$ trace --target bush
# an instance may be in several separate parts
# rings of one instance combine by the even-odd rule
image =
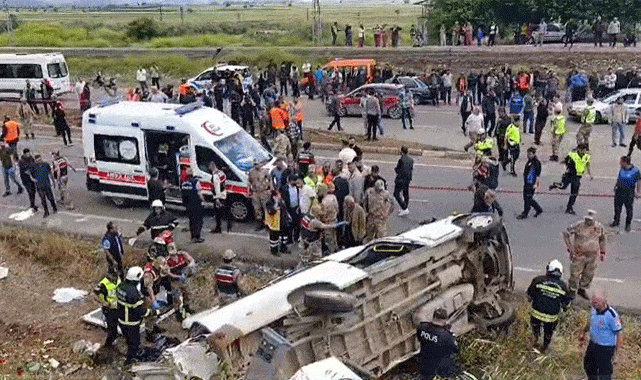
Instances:
[[[151,19],[144,17],[143,18],[139,18],[128,23],[126,29],[126,36],[136,41],[147,40],[158,36],[158,29],[155,22]]]

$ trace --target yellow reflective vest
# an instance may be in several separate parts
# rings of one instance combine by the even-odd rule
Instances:
[[[581,157],[578,153],[573,151],[568,154],[568,155],[573,162],[574,160],[576,172],[578,176],[582,176],[585,172],[588,164],[589,164],[591,159],[590,155],[586,153]]]
[[[521,136],[519,126],[512,123],[507,127],[506,134],[506,140],[510,146],[518,145],[521,141]]]
[[[493,138],[487,136],[484,140],[480,141],[478,141],[475,145],[475,149],[478,153],[482,153],[487,150],[491,150],[494,146],[494,142]]]
[[[110,305],[108,307],[112,309],[117,309],[117,301],[116,290],[120,282],[119,278],[115,283],[107,278],[103,278],[99,283],[100,285],[104,285],[107,291],[107,297],[102,293],[98,294],[99,299],[106,305]]]
[[[551,123],[551,130],[554,135],[564,135],[566,132],[566,117],[562,115],[557,115],[552,118]]]
[[[581,120],[583,124],[594,124],[596,117],[596,110],[594,106],[587,106],[584,110],[582,114],[582,120]]]

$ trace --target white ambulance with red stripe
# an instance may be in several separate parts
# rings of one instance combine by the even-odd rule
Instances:
[[[269,163],[274,159],[269,152],[227,115],[198,103],[186,105],[140,102],[129,102],[113,101],[84,111],[82,120],[84,156],[87,167],[87,188],[112,198],[118,206],[132,200],[148,200],[148,187],[149,173],[152,168],[158,169],[160,178],[166,185],[166,202],[181,204],[180,180],[188,166],[192,167],[195,175],[200,178],[203,191],[207,200],[212,200],[212,186],[209,165],[212,161],[227,175],[226,189],[231,200],[231,212],[236,220],[247,220],[253,214],[247,174],[255,163]]]

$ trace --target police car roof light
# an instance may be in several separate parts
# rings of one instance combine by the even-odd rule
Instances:
[[[199,101],[195,101],[197,102],[190,103],[186,105],[176,108],[175,109],[175,113],[178,115],[183,115],[193,111],[202,107],[203,106],[203,102]]]

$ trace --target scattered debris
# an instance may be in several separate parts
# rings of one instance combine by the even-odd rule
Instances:
[[[93,355],[97,352],[100,347],[100,343],[95,343],[95,344],[83,339],[75,342],[72,347],[72,352],[77,353]]]
[[[75,365],[71,367],[64,372],[64,376],[66,377],[76,372],[82,368],[82,366],[80,365]]]
[[[0,279],[3,279],[7,277],[9,272],[7,267],[0,267]]]
[[[29,218],[34,215],[34,213],[33,209],[29,208],[29,209],[19,212],[11,214],[8,218],[17,221],[23,221]]]
[[[54,369],[57,369],[59,367],[60,363],[60,362],[53,358],[50,358],[48,361],[50,366]]]
[[[51,298],[55,301],[59,303],[67,303],[72,301],[72,300],[84,298],[87,294],[87,291],[75,289],[76,288],[59,288],[54,290],[54,296]]]
[[[204,380],[208,380],[218,373],[218,356],[213,352],[208,352],[208,347],[204,342],[194,341],[187,341],[177,347],[171,348],[166,350],[165,355],[170,363],[172,363],[174,368],[187,378],[199,378]]]

